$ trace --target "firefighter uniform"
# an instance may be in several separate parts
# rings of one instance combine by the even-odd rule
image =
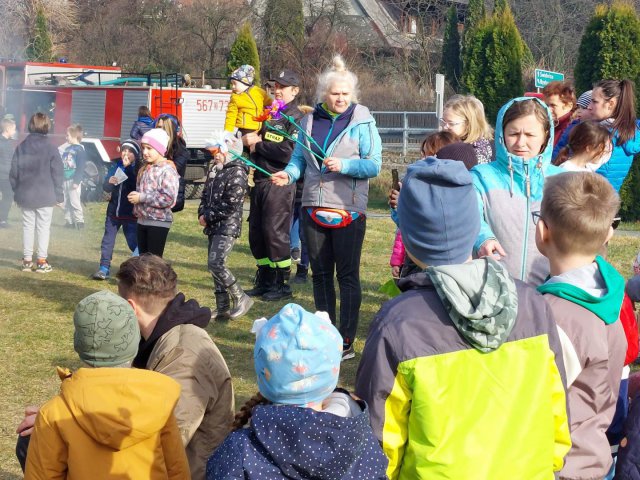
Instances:
[[[256,169],[254,176],[255,187],[251,191],[251,198],[249,221],[249,240],[251,251],[256,261],[258,269],[254,288],[246,292],[254,297],[262,295],[264,300],[277,300],[291,296],[291,290],[288,284],[291,266],[290,249],[290,233],[296,189],[296,184],[280,187],[272,185],[270,177]],[[252,162],[270,173],[281,171],[287,166],[295,145],[287,136],[296,138],[297,130],[286,118],[268,120],[260,130],[262,141],[255,144],[255,149],[251,156]],[[295,99],[280,110],[285,114],[295,119],[297,123],[303,115]]]

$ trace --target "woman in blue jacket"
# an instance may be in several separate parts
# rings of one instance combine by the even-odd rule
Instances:
[[[595,172],[606,177],[618,193],[630,169],[634,156],[640,152],[640,136],[635,113],[635,95],[633,83],[629,80],[602,80],[594,86],[591,102],[588,108],[592,120],[600,122],[612,131],[613,143],[613,150],[610,160]]]
[[[368,179],[378,176],[381,166],[381,140],[373,117],[367,108],[357,103],[357,76],[346,69],[343,58],[336,56],[330,69],[320,76],[317,89],[318,103],[313,112],[302,119],[301,127],[306,133],[304,141],[306,148],[298,142],[286,170],[274,173],[272,179],[274,184],[282,186],[294,183],[304,175],[304,186],[301,204],[305,213],[301,218],[311,264],[315,305],[318,310],[328,312],[332,322],[336,322],[336,296],[333,273],[336,272],[340,290],[340,323],[339,330],[343,337],[344,359],[354,358],[353,342],[356,334],[362,295],[359,274],[360,261],[366,226],[366,214],[369,186]]]

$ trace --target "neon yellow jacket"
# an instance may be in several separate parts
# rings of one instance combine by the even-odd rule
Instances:
[[[258,131],[263,123],[253,120],[253,117],[260,115],[263,111],[265,106],[271,105],[272,101],[266,91],[259,87],[255,86],[251,86],[242,93],[232,93],[226,114],[224,129],[233,133],[234,128],[238,128]]]
[[[552,480],[563,465],[563,459],[571,445],[567,418],[563,358],[557,331],[547,303],[530,287],[516,280],[517,313],[496,349],[485,353],[469,344],[467,332],[454,322],[426,272],[401,280],[400,287],[407,292],[384,304],[371,326],[356,379],[356,394],[369,403],[372,427],[389,459],[388,475],[391,480],[447,479],[456,480]],[[472,295],[467,306],[482,300],[486,295]]]

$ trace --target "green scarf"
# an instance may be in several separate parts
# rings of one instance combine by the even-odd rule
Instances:
[[[624,279],[615,269],[612,265],[607,262],[601,257],[597,256],[595,261],[604,280],[608,292],[603,297],[596,297],[591,295],[580,288],[574,285],[566,283],[546,283],[538,287],[538,291],[543,294],[551,294],[564,299],[581,306],[597,316],[606,324],[612,324],[618,319],[622,305],[625,285]]]

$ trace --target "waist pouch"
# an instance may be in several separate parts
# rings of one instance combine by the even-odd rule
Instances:
[[[320,207],[308,207],[307,211],[315,223],[326,228],[342,228],[347,226],[362,215],[360,212],[352,212],[341,209],[336,209]]]

